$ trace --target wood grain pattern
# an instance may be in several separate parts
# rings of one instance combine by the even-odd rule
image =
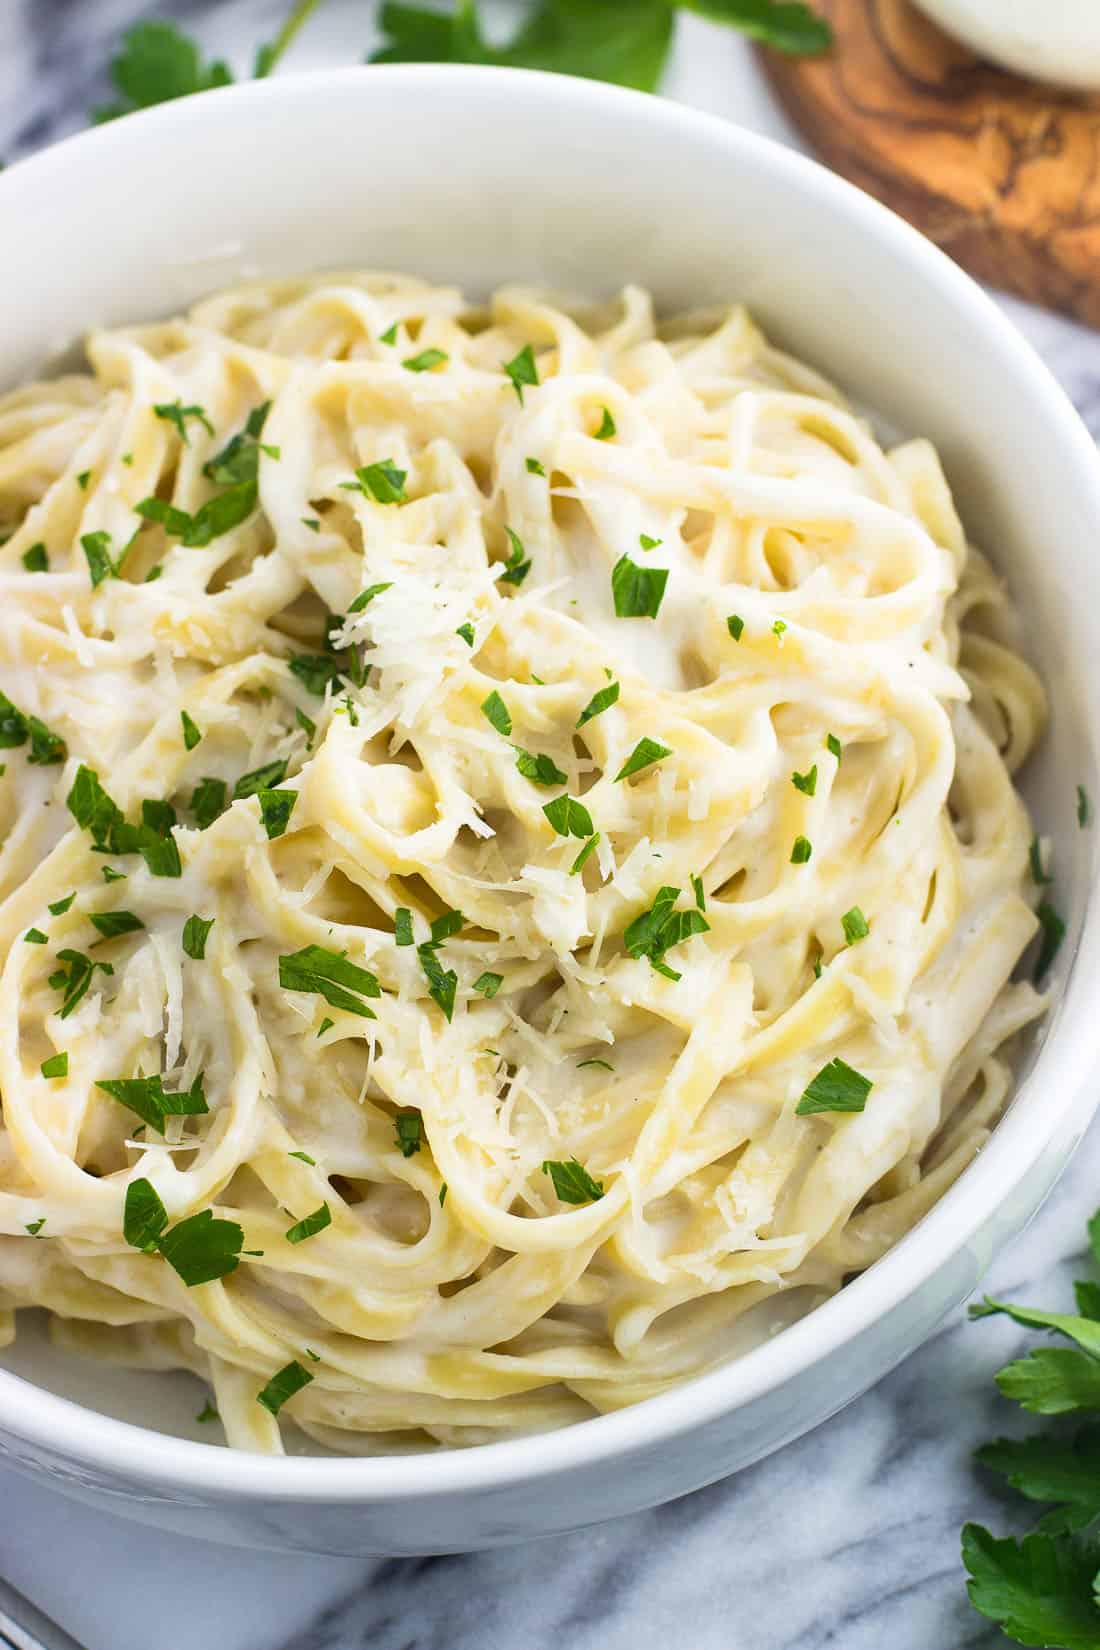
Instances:
[[[1100,96],[1065,93],[1022,80],[987,64],[946,36],[904,0],[817,0],[837,35],[834,52],[818,59],[792,59],[761,49],[765,71],[788,114],[830,165],[901,213],[980,279],[1100,326]]]

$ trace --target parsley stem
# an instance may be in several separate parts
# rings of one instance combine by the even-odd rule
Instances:
[[[255,78],[264,78],[270,74],[319,3],[319,0],[297,0],[273,40],[258,51],[255,68]]]

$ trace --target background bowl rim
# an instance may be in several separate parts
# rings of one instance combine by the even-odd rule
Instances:
[[[262,1456],[176,1436],[108,1416],[0,1369],[0,1425],[13,1436],[89,1468],[168,1490],[222,1499],[359,1504],[456,1495],[552,1477],[658,1445],[673,1448],[678,1437],[786,1385],[900,1305],[961,1249],[1034,1166],[1060,1129],[1082,1129],[1100,1104],[1100,1088],[1082,1104],[1082,1091],[1100,1045],[1100,1025],[1092,1029],[1083,978],[1100,964],[1100,927],[1093,923],[1099,879],[1088,880],[1080,939],[1033,1063],[989,1142],[960,1178],[897,1245],[843,1290],[766,1342],[701,1376],[627,1408],[526,1437],[405,1456]],[[262,102],[295,107],[385,78],[408,83],[409,96],[429,94],[442,83],[467,84],[472,100],[505,86],[567,106],[601,105],[609,117],[664,127],[670,138],[688,131],[713,149],[824,199],[845,234],[877,242],[957,306],[1022,382],[1052,436],[1075,466],[1100,526],[1100,463],[1091,439],[1067,396],[1031,346],[986,293],[939,249],[885,206],[802,153],[714,114],[631,89],[542,71],[449,64],[388,64],[311,70],[199,93],[73,135],[9,167],[0,177],[0,204],[8,221],[18,218],[21,196],[63,174],[75,148],[107,159],[150,140],[170,139],[211,115]],[[1040,1093],[1057,1066],[1061,1078],[1053,1102]]]

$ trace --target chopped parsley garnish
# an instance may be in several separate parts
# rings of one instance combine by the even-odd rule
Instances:
[[[303,655],[292,655],[288,661],[288,668],[303,684],[308,692],[319,698],[324,697],[326,690],[330,684],[335,685],[344,673],[341,661],[333,655]]]
[[[326,1200],[317,1209],[289,1228],[284,1235],[286,1241],[292,1244],[298,1244],[317,1234],[332,1224],[332,1215]]]
[[[140,853],[154,876],[181,877],[182,869],[177,844],[170,833],[176,817],[168,804],[146,799],[142,804],[142,825],[127,824],[122,811],[101,786],[95,772],[81,763],[65,803],[79,826],[90,831],[96,850],[113,853]]]
[[[75,891],[69,895],[48,905],[48,909],[52,915],[60,915],[65,913],[70,909],[76,898]]]
[[[228,787],[226,781],[213,777],[202,778],[191,796],[190,808],[199,829],[207,829],[228,807]]]
[[[68,1052],[60,1052],[48,1058],[42,1062],[40,1069],[43,1077],[49,1079],[68,1076]]]
[[[61,737],[55,734],[36,716],[21,712],[4,694],[0,692],[0,749],[13,749],[21,746],[30,740],[28,762],[33,765],[56,765],[62,763],[68,755],[67,745]]]
[[[457,986],[457,976],[454,970],[444,970],[436,954],[435,944],[423,943],[417,947],[417,954],[429,986],[429,995],[443,1013],[448,1023],[452,1022]]]
[[[395,345],[397,341],[398,322],[394,321],[384,332],[379,335],[379,341],[384,344],[391,346]]]
[[[473,990],[488,1000],[494,998],[503,983],[503,975],[490,971],[484,971],[473,984]]]
[[[613,1073],[615,1068],[610,1063],[603,1059],[594,1057],[579,1062],[576,1069],[597,1068],[605,1070]]]
[[[27,572],[47,572],[49,567],[47,550],[44,543],[38,542],[22,554],[22,562]]]
[[[1033,973],[1033,981],[1037,985],[1041,982],[1051,966],[1064,939],[1066,931],[1065,923],[1053,906],[1045,900],[1040,903],[1036,914],[1040,924],[1041,942]]]
[[[237,1222],[216,1218],[211,1210],[204,1210],[164,1232],[157,1240],[157,1248],[189,1288],[221,1279],[237,1269],[243,1244],[243,1229]]]
[[[567,775],[557,767],[552,758],[545,754],[530,752],[518,746],[513,746],[516,753],[516,767],[521,775],[536,784],[547,787],[568,782]]]
[[[233,436],[225,447],[204,464],[203,475],[217,485],[232,488],[247,485],[255,486],[258,476],[260,452],[274,459],[280,458],[280,449],[260,441],[271,404],[266,402],[254,408],[248,416],[244,429]]]
[[[589,811],[580,801],[564,794],[543,806],[543,812],[555,832],[560,836],[584,838],[592,836],[594,832],[593,822]]]
[[[274,1375],[257,1395],[257,1402],[274,1416],[278,1415],[284,1404],[299,1391],[312,1382],[313,1376],[296,1360],[292,1360]]]
[[[594,1179],[575,1157],[565,1161],[546,1160],[541,1164],[542,1173],[550,1175],[556,1194],[560,1201],[574,1205],[580,1205],[598,1200],[604,1196],[604,1184]]]
[[[91,470],[84,470],[77,475],[76,480],[78,485],[82,491],[86,491],[92,474]]]
[[[466,920],[462,911],[453,907],[431,921],[430,927],[431,937],[430,944],[437,946],[461,932]]]
[[[317,730],[317,724],[298,707],[295,707],[295,723],[307,735],[307,750],[311,749]]]
[[[816,792],[817,774],[817,767],[816,763],[805,773],[793,772],[791,776],[792,783],[799,792],[808,796],[814,796]]]
[[[203,735],[186,710],[181,710],[181,723],[184,743],[187,750],[193,750],[202,739]]]
[[[672,754],[671,749],[646,736],[640,740],[615,777],[616,783],[660,761]]]
[[[595,693],[580,713],[575,728],[579,729],[616,703],[620,696],[620,683],[613,681]]]
[[[473,648],[474,644],[475,636],[473,627],[471,623],[467,622],[456,629],[455,634],[465,641],[468,647]]]
[[[847,944],[851,946],[870,934],[870,926],[859,906],[854,906],[841,916],[841,922]]]
[[[171,1116],[205,1115],[209,1110],[203,1086],[203,1074],[199,1073],[187,1091],[165,1092],[160,1075],[127,1079],[97,1080],[96,1085],[119,1103],[139,1116],[145,1124],[161,1135],[165,1133],[165,1120]]]
[[[788,627],[785,621],[781,619],[776,619],[771,626],[771,632],[781,643],[782,637]]]
[[[532,345],[528,343],[518,352],[512,360],[504,363],[502,369],[509,378],[521,405],[523,404],[525,387],[537,387],[540,383]]]
[[[207,1399],[202,1409],[195,1417],[197,1423],[204,1424],[221,1419],[219,1413],[215,1406]]]
[[[395,1133],[396,1143],[406,1159],[420,1151],[423,1140],[422,1117],[419,1110],[410,1109],[399,1111],[395,1117]]]
[[[394,911],[395,943],[399,946],[412,946],[414,942],[412,915],[410,908],[399,907]]]
[[[640,546],[643,551],[650,551],[658,547],[663,543],[662,539],[653,537],[647,534],[643,533],[639,535],[639,542]]]
[[[1077,801],[1077,818],[1079,827],[1085,828],[1090,824],[1091,810],[1089,798],[1083,786],[1078,785],[1076,789]]]
[[[145,929],[145,925],[134,913],[123,910],[91,913],[89,919],[98,932],[105,938],[111,938]]]
[[[580,873],[600,842],[602,834],[597,832],[590,836],[577,855],[570,867],[569,875],[576,875]]]
[[[482,703],[480,708],[496,731],[506,737],[511,734],[513,726],[511,715],[498,691],[493,690]]]
[[[148,1179],[138,1178],[127,1186],[124,1203],[123,1224],[123,1236],[127,1243],[147,1254],[156,1252],[159,1240],[169,1222],[167,1212],[159,1195]]]
[[[381,992],[376,976],[368,970],[352,963],[347,957],[311,944],[293,954],[279,956],[279,984],[286,990],[318,994],[332,1006],[368,1019],[376,1018],[373,1011],[362,1001],[361,997],[378,998]]]
[[[285,777],[288,765],[288,758],[274,760],[240,776],[236,783],[233,793],[233,800],[246,799],[262,791],[277,787]]]
[[[191,915],[186,919],[182,934],[182,946],[186,955],[193,960],[204,960],[207,940],[216,918],[206,919],[197,915]]]
[[[303,1151],[297,1150],[287,1153],[290,1157],[300,1161],[310,1166],[316,1166],[316,1160],[309,1154]]]
[[[392,459],[384,459],[365,466],[358,467],[355,472],[355,481],[341,484],[345,489],[359,491],[366,497],[380,504],[402,504],[408,501],[405,486],[407,472],[397,468]]]
[[[95,972],[99,971],[106,975],[112,975],[114,971],[112,964],[94,961],[83,953],[70,948],[58,952],[58,961],[69,966],[55,971],[49,978],[49,987],[63,992],[63,1000],[59,1017],[63,1019],[69,1017],[89,990]]]
[[[518,586],[524,581],[532,566],[531,559],[527,558],[523,544],[518,536],[509,526],[504,529],[509,539],[510,552],[505,565],[505,570],[500,576],[500,582]]]
[[[196,404],[184,406],[178,398],[175,402],[155,404],[153,410],[157,418],[171,423],[176,429],[184,446],[190,444],[186,423],[191,417],[200,423],[212,437],[215,433],[214,428],[202,407]]]
[[[450,360],[448,354],[437,348],[428,348],[416,355],[405,359],[402,364],[405,369],[415,373],[428,372]]]
[[[24,942],[37,945],[46,945],[48,941],[47,935],[36,927],[32,927],[23,934]]]
[[[812,846],[809,840],[802,834],[795,838],[790,857],[790,863],[797,865],[807,863],[811,857],[812,851]]]
[[[836,759],[839,765],[842,759],[842,748],[841,743],[837,737],[833,734],[829,733],[826,739],[826,744],[829,751]]]
[[[855,1113],[863,1111],[873,1083],[837,1056],[821,1068],[803,1092],[796,1108],[796,1115],[803,1116],[821,1112],[838,1112]]]
[[[709,931],[710,926],[702,912],[696,907],[683,912],[674,909],[681,890],[671,886],[661,886],[651,907],[632,921],[624,931],[623,940],[628,954],[636,959],[647,957],[655,970],[674,981],[682,977],[668,966],[664,959],[668,950],[694,936]]]
[[[151,497],[141,501],[134,507],[137,514],[162,526],[169,535],[179,537],[183,546],[189,548],[205,548],[214,540],[246,521],[256,508],[258,500],[258,484],[255,478],[240,481],[207,499],[193,515],[158,498]],[[214,460],[204,467],[204,474],[212,475],[218,461]]]
[[[606,404],[602,410],[603,415],[600,426],[595,433],[595,439],[604,440],[613,438],[617,433],[617,427],[614,419]]]
[[[293,790],[264,788],[257,793],[261,817],[267,836],[271,841],[284,835],[298,799],[298,792]]]
[[[111,554],[111,535],[102,529],[94,532],[82,535],[81,543],[88,566],[92,588],[97,588],[105,579],[117,575],[121,562],[116,563]]]
[[[642,568],[624,554],[612,570],[612,591],[615,614],[620,617],[639,617],[656,618],[662,602],[670,570],[662,568]]]
[[[319,519],[315,517],[301,517],[301,523],[314,533],[319,533],[321,530],[321,523]]]
[[[696,905],[699,911],[705,912],[706,908],[706,902],[704,889],[702,881],[698,875],[692,874],[690,880],[695,899]]]
[[[1029,846],[1029,865],[1032,881],[1037,885],[1049,884],[1054,879],[1044,871],[1041,846],[1038,836],[1033,836]]]
[[[357,595],[347,609],[348,614],[358,613],[364,610],[376,596],[393,587],[391,580],[372,584]]]
[[[726,621],[728,630],[733,639],[737,641],[741,639],[744,629],[744,620],[738,615],[734,614],[728,616]]]
[[[448,1191],[448,1184],[444,1181],[440,1187],[438,1197],[439,1206],[442,1209],[445,1204]]]
[[[325,1032],[333,1028],[335,1023],[331,1018],[326,1016],[322,1020],[316,1035],[319,1038],[325,1034]]]
[[[538,459],[529,456],[525,460],[526,469],[528,473],[545,477],[546,473],[545,469]]]

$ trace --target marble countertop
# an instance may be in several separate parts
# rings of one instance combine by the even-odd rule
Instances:
[[[1026,1338],[1004,1321],[967,1325],[961,1311],[898,1371],[819,1430],[739,1476],[650,1513],[538,1545],[489,1553],[406,1560],[324,1559],[236,1552],[173,1537],[84,1508],[7,1471],[0,1471],[0,1570],[92,1650],[146,1650],[152,1640],[174,1650],[525,1650],[567,1643],[571,1650],[656,1650],[673,1640],[695,1650],[990,1650],[1006,1642],[968,1609],[958,1553],[959,1526],[971,1516],[1009,1530],[1015,1510],[970,1468],[970,1451],[1011,1424],[1011,1408],[997,1399],[991,1376]],[[87,110],[108,96],[105,69],[121,30],[144,14],[175,17],[243,69],[286,10],[282,0],[0,0],[0,157],[14,159],[85,125]],[[1084,1246],[1084,1222],[1097,1203],[1098,1124],[1051,1201],[991,1274],[994,1291],[1042,1305],[1068,1300],[1073,1259]],[[794,133],[772,103],[745,45],[730,32],[684,17],[665,89],[670,95],[793,143]],[[1065,385],[1094,433],[1100,436],[1100,336],[1007,300],[1005,306]],[[357,60],[372,42],[374,7],[361,0],[326,0],[280,71]]]

